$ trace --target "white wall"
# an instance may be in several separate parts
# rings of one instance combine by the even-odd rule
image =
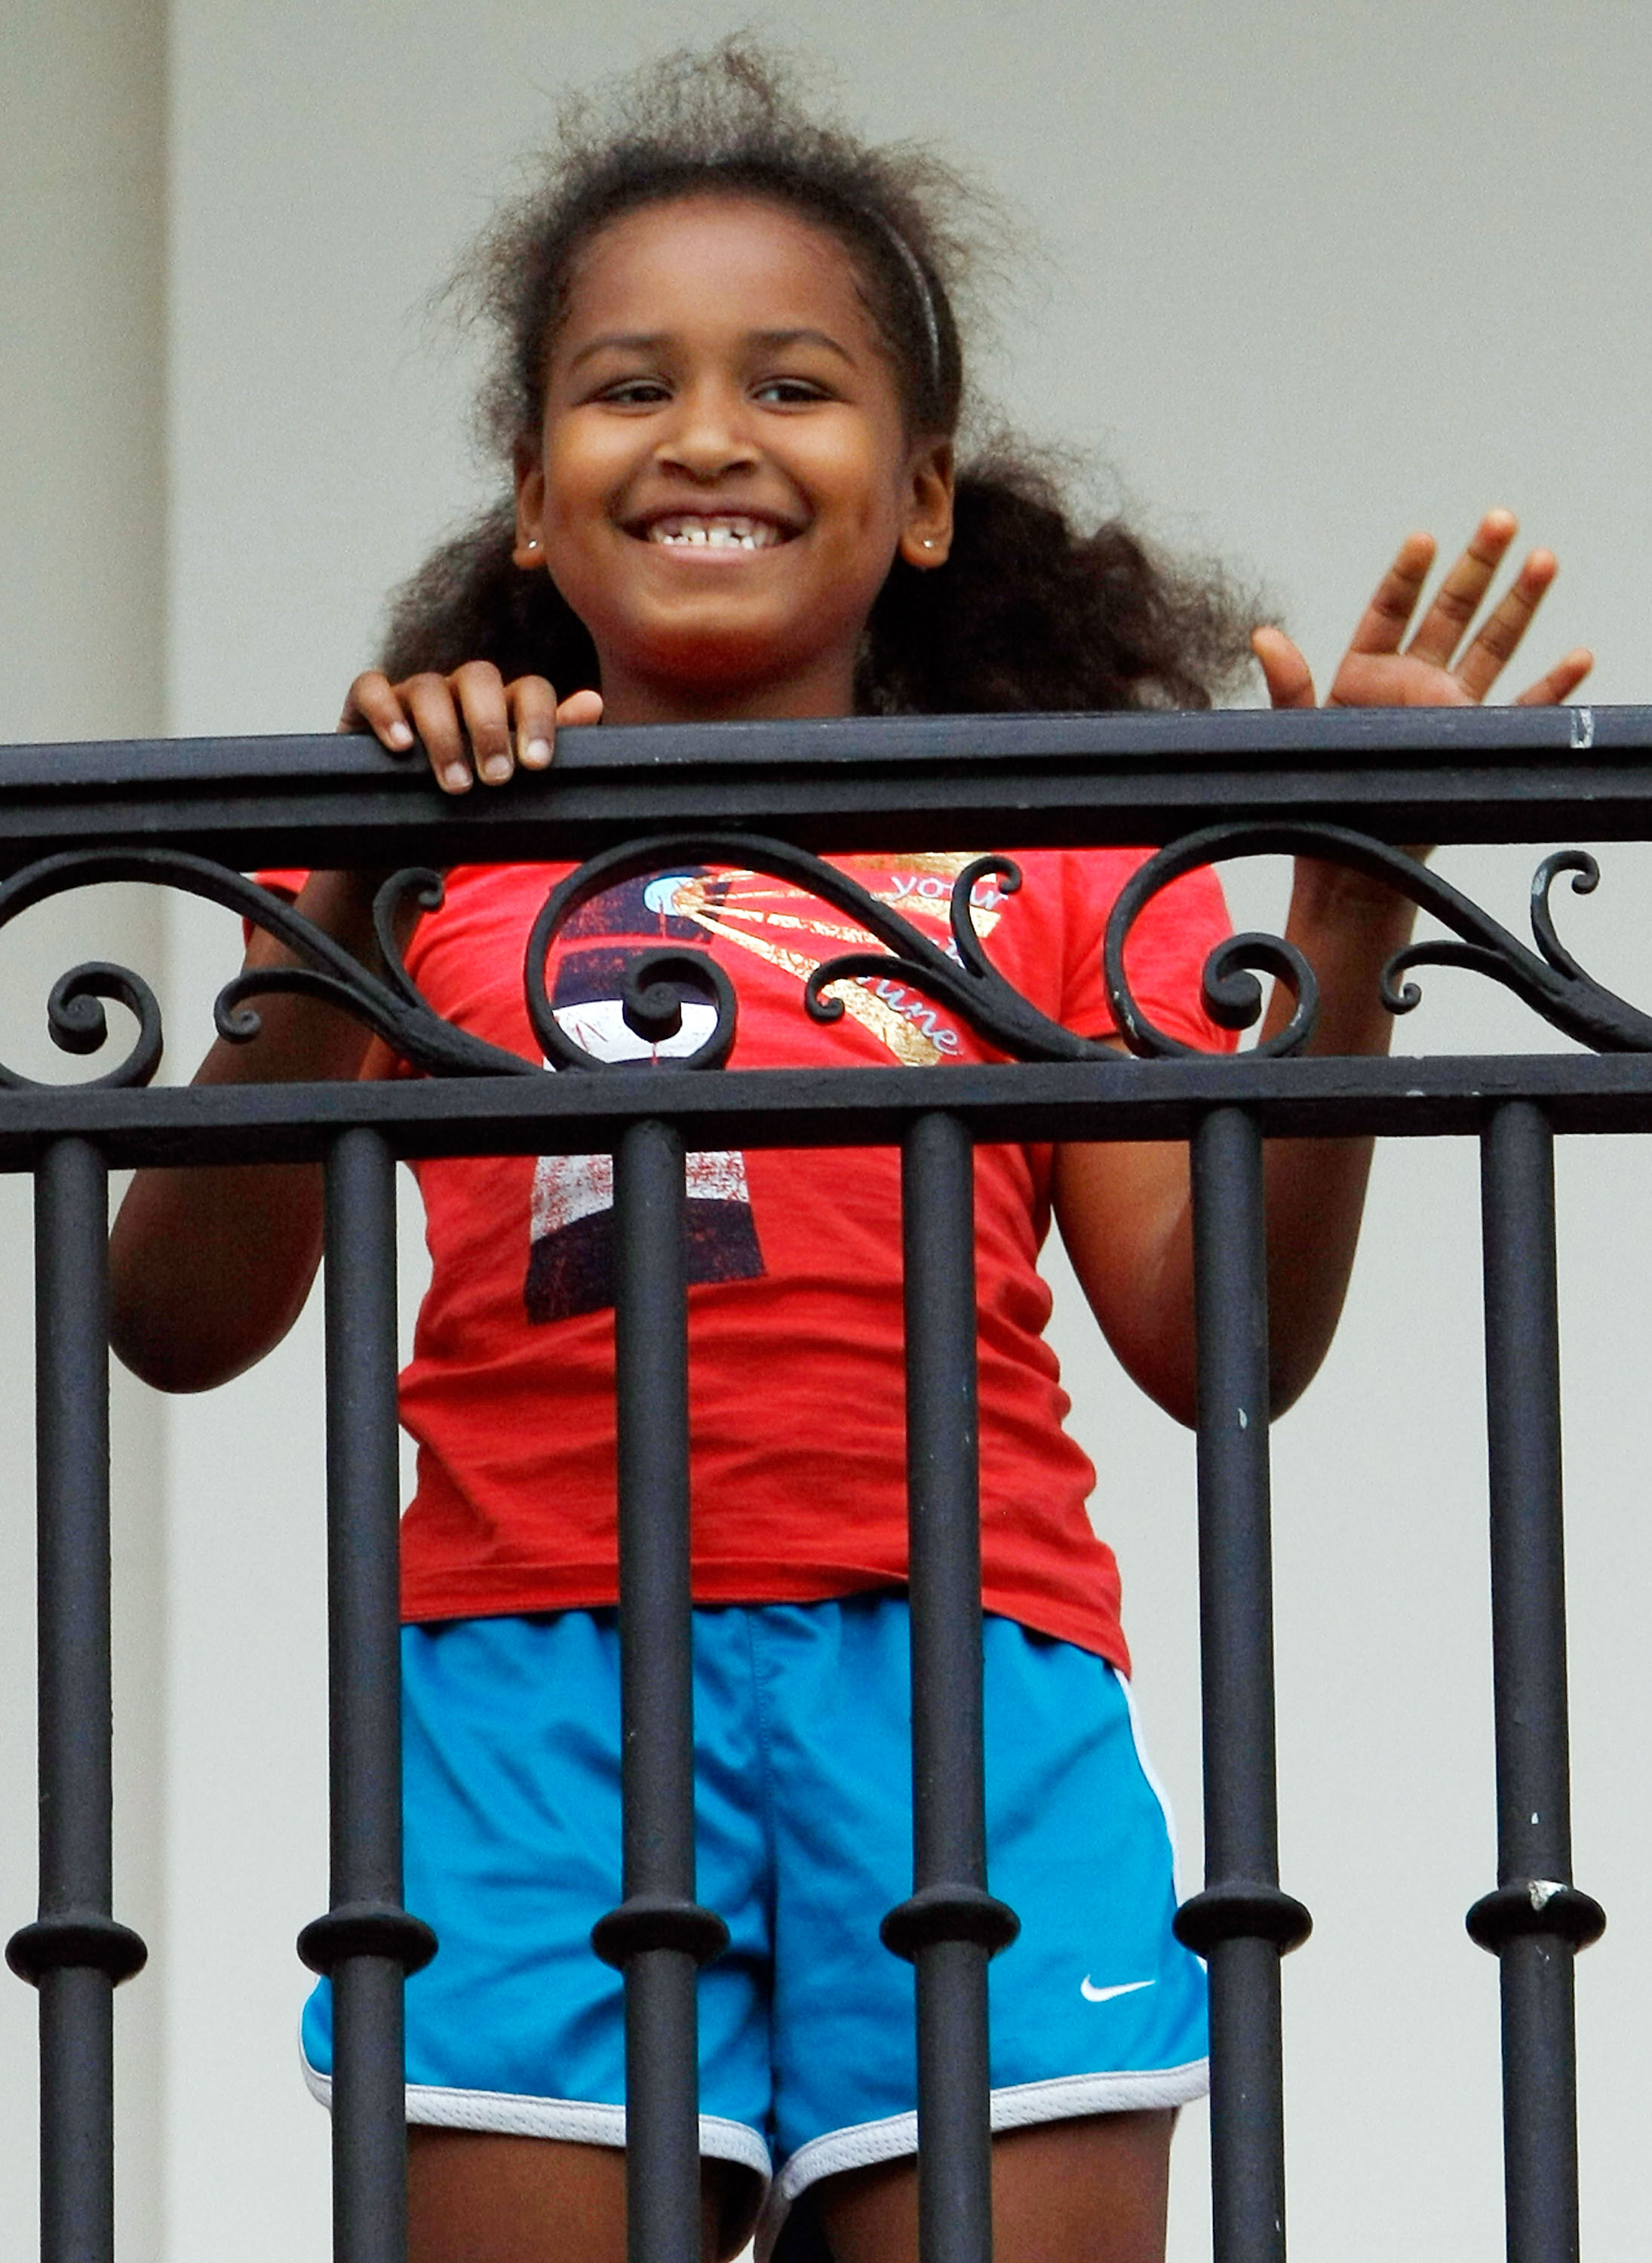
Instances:
[[[0,12],[0,83],[7,93],[0,166],[0,742],[150,734],[163,729],[164,495],[164,8],[145,0],[61,0]],[[118,1912],[163,1956],[161,1810],[163,1712],[163,1441],[157,1406],[127,1377],[117,1377],[113,1398]],[[30,1201],[27,1182],[0,1177],[0,1240],[6,1287],[0,1302],[0,1595],[4,1598],[0,1688],[0,1932],[28,1920],[35,1905]],[[51,1077],[82,1073],[44,1041],[44,1003],[55,976],[90,957],[120,959],[159,975],[160,913],[143,891],[107,889],[40,909],[0,939],[0,1059],[25,1073]],[[117,1998],[120,2244],[132,2263],[153,2263],[162,2254],[158,2166],[164,2094],[158,1979],[153,1968]],[[0,2252],[22,2256],[32,2248],[36,2186],[34,1998],[7,1974],[0,1981]]]
[[[767,11],[836,63],[873,133],[940,134],[1018,200],[1051,255],[1002,296],[995,380],[1023,422],[1095,448],[1155,528],[1256,571],[1323,669],[1399,535],[1419,522],[1457,539],[1486,502],[1511,501],[1566,563],[1532,663],[1577,640],[1598,646],[1599,699],[1652,698],[1646,656],[1649,314],[1638,282],[1652,199],[1639,102],[1652,54],[1645,14],[1611,5],[1193,6],[795,4]],[[421,300],[533,139],[549,90],[729,24],[714,7],[363,6],[344,11],[279,0],[176,0],[170,22],[168,725],[178,732],[321,728],[371,644],[381,593],[478,492],[461,434],[465,358],[430,337]],[[1458,1146],[1386,1150],[1348,1317],[1323,1379],[1277,1435],[1284,1877],[1317,1912],[1315,1940],[1287,1968],[1293,2230],[1301,2252],[1488,2263],[1500,2251],[1495,1970],[1461,1933],[1461,1910],[1493,1881],[1474,1155]],[[302,1987],[290,1937],[324,1898],[320,1515],[315,1339],[303,1334],[254,1378],[168,1415],[167,1718],[164,2194],[169,2263],[322,2252],[325,2130],[296,2087],[290,2023]],[[1634,1154],[1599,1141],[1562,1154],[1578,1873],[1615,1921],[1581,1966],[1585,2237],[1597,2258],[1638,2255],[1648,1979],[1629,1945],[1647,1917],[1648,1829],[1632,1754],[1652,1725],[1639,1654],[1648,1557],[1636,1489],[1648,1236]],[[1190,1448],[1112,1372],[1068,1293],[1057,1327],[1100,1482],[1098,1518],[1120,1547],[1150,1734],[1177,1796],[1196,1876],[1198,1777]],[[1646,856],[1612,850],[1601,894],[1563,913],[1586,964],[1644,1000]],[[1416,1049],[1540,1044],[1518,1011],[1462,979],[1438,977],[1400,1043]],[[180,1059],[235,948],[228,921],[171,915]],[[1517,929],[1532,855],[1496,851],[1444,861]],[[1177,2263],[1208,2251],[1192,2114],[1174,2213]],[[82,619],[68,569],[25,618],[73,662]],[[112,419],[97,405],[40,452],[58,480]],[[99,729],[62,685],[41,733]]]

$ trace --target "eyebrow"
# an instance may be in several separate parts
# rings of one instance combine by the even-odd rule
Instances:
[[[811,328],[764,330],[750,334],[752,342],[772,351],[800,343],[813,343],[825,348],[852,366],[855,359],[847,349],[828,333]]]
[[[669,333],[607,333],[591,339],[571,357],[568,367],[574,370],[602,351],[648,352],[660,350],[670,343]],[[822,346],[853,367],[854,358],[848,350],[829,334],[808,327],[759,330],[748,334],[748,342],[770,351],[802,343]]]
[[[614,333],[601,335],[591,341],[572,356],[569,366],[574,368],[604,351],[641,352],[658,348],[666,343],[665,334]]]

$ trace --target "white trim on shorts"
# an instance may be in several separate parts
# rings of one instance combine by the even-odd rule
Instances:
[[[622,2105],[409,2084],[405,2093],[408,2124],[621,2147],[626,2144],[626,2113]],[[699,2151],[702,2157],[728,2160],[751,2170],[762,2181],[765,2195],[773,2173],[769,2147],[757,2129],[725,2117],[704,2115],[699,2117]],[[304,2081],[313,2097],[330,2110],[332,2083],[300,2052]]]
[[[1124,1698],[1138,1766],[1160,1809],[1167,1835],[1171,1860],[1173,1886],[1178,1904],[1182,1898],[1180,1870],[1180,1852],[1177,1824],[1170,1797],[1147,1750],[1141,1727],[1140,1714],[1130,1677],[1116,1667],[1112,1669]]]
[[[1053,2078],[993,2090],[990,2099],[990,2127],[993,2134],[1071,2118],[1179,2107],[1205,2095],[1209,2088],[1208,2059],[1203,2058],[1174,2068],[1112,2071]],[[917,2144],[917,2112],[908,2112],[827,2133],[805,2143],[790,2158],[768,2191],[757,2237],[757,2255],[767,2256],[791,2207],[808,2187],[830,2176],[916,2153]]]

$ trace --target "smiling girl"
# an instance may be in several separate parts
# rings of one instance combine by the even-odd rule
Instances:
[[[582,111],[545,177],[486,240],[475,272],[501,344],[485,408],[513,477],[511,501],[434,557],[401,599],[383,668],[357,679],[344,721],[426,756],[446,792],[487,791],[550,762],[558,727],[893,712],[1208,705],[1244,651],[1246,624],[1218,588],[1171,574],[1118,525],[1080,533],[1047,484],[1015,460],[956,461],[964,373],[952,292],[956,183],[920,153],[869,149],[798,107],[767,65],[737,45],[648,74],[598,127]],[[911,1977],[875,1934],[910,1885],[898,1161],[879,1151],[690,1158],[699,1889],[732,1934],[700,1985],[706,2253],[730,2255],[753,2229],[865,2263],[916,2254]],[[590,1926],[620,1895],[610,1174],[603,1161],[554,1157],[421,1165],[434,1271],[402,1399],[421,1458],[404,1529],[407,1898],[443,1945],[407,1992],[413,2263],[588,2263],[624,2252],[621,1984],[590,1951]],[[1169,1832],[1135,1739],[1114,1562],[1087,1522],[1092,1469],[1069,1437],[1035,1261],[1053,1216],[1106,1337],[1135,1380],[1185,1421],[1194,1402],[1187,1159],[1166,1145],[982,1149],[977,1190],[989,1827],[993,1889],[1020,1912],[1021,1939],[992,1969],[995,2225],[1005,2263],[1149,2263],[1161,2255],[1174,2110],[1204,2088],[1203,1976],[1173,1937]],[[619,969],[662,937],[715,954],[740,997],[735,1066],[990,1059],[973,1032],[890,983],[844,984],[844,1016],[822,1028],[801,1010],[805,977],[861,937],[842,914],[760,872],[693,867],[612,890],[569,922],[549,978],[562,1026],[606,1059],[692,1050],[697,1030],[651,1049],[622,1023]],[[321,1255],[321,1189],[308,1168],[141,1175],[115,1232],[116,1345],[163,1387],[205,1388],[263,1356],[302,1307]],[[1555,570],[1539,551],[1465,645],[1515,523],[1492,512],[1409,634],[1433,546],[1407,541],[1360,625],[1330,692],[1344,704],[1469,702],[1490,688]],[[1330,1342],[1351,1262],[1369,1157],[1365,1143],[1292,1141],[1267,1157],[1275,1406],[1301,1392]],[[1019,892],[979,891],[975,917],[995,964],[1036,1006],[1089,1035],[1112,1031],[1098,967],[1105,915],[1140,853],[1028,854]],[[528,928],[562,867],[460,868],[409,944],[409,968],[438,1011],[535,1059],[520,978]],[[1388,1043],[1377,971],[1409,934],[1410,907],[1359,877],[1308,864],[1298,871],[1288,929],[1319,972],[1318,1050],[1373,1052]],[[1225,918],[1207,873],[1164,891],[1135,931],[1133,987],[1162,1027],[1214,1048],[1199,976]],[[268,1000],[257,1041],[214,1050],[206,1081],[395,1074],[352,1024],[296,995]],[[939,941],[960,858],[938,841],[924,854],[837,861]],[[277,875],[311,919],[371,960],[370,874]],[[1257,628],[1253,643],[1276,705],[1312,705],[1307,666],[1282,633]],[[324,1986],[304,2023],[309,2079],[326,2094],[331,2038]],[[1571,654],[1524,697],[1563,699],[1590,663]]]

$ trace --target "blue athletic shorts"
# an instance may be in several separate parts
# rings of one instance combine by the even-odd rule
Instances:
[[[728,1923],[731,1945],[699,1980],[703,2151],[771,2178],[770,2224],[815,2180],[916,2148],[913,1972],[879,1943],[879,1920],[911,1891],[909,1627],[904,1597],[879,1592],[811,1604],[700,1609],[693,1615],[699,1895]],[[572,1610],[550,1616],[476,1619],[406,1629],[403,1649],[407,1906],[435,1927],[441,1949],[407,1987],[408,2118],[417,2123],[616,2144],[624,2143],[621,1980],[590,1948],[591,1924],[620,1899],[619,1659],[614,1612]],[[1188,2100],[1206,2087],[1203,1966],[1172,1938],[1172,1847],[1165,1805],[1140,1751],[1127,1685],[1100,1658],[991,1616],[984,1623],[989,1886],[1020,1915],[1020,1937],[989,1967],[994,2129]],[[307,2074],[324,2099],[331,2063],[330,1999],[323,1982],[302,2021]]]

